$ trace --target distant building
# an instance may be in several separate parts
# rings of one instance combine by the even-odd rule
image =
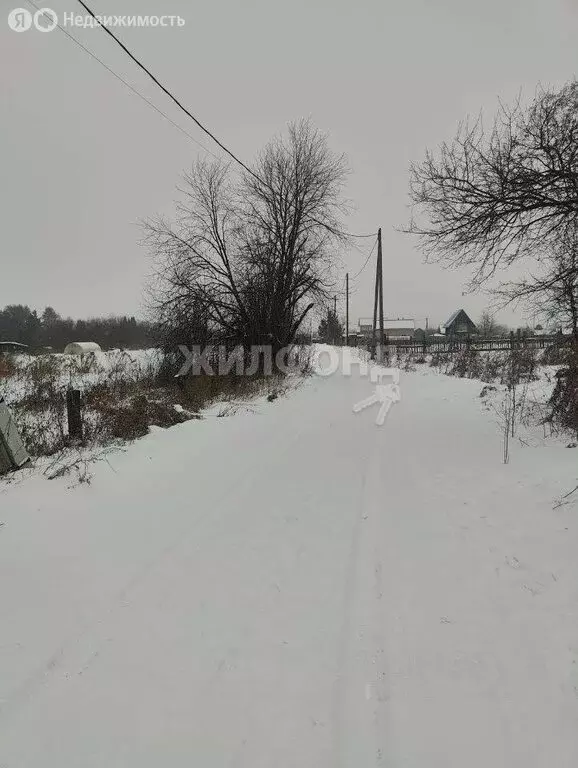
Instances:
[[[446,322],[446,323],[440,326],[440,333],[446,336],[465,336],[477,333],[477,328],[475,324],[463,309],[459,309],[454,312]]]
[[[358,325],[359,330],[358,332],[360,336],[372,336],[372,330],[373,326],[371,321],[360,319]]]
[[[384,333],[388,340],[394,341],[397,340],[409,340],[413,338],[415,331],[415,319],[401,318],[394,319],[390,318],[384,319]],[[373,322],[363,319],[359,319],[359,335],[367,338],[371,338],[373,331]],[[378,334],[379,332],[379,321],[378,323]]]
[[[410,340],[413,338],[415,331],[415,319],[390,319],[384,320],[384,331],[388,339],[393,340]]]

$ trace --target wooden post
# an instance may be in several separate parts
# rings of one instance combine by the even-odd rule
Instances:
[[[81,392],[77,389],[68,389],[67,394],[67,405],[68,429],[69,437],[76,440],[82,440],[83,436],[83,428],[81,408]]]

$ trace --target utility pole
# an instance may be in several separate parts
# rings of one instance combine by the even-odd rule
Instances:
[[[381,362],[385,340],[384,335],[384,322],[383,299],[383,280],[382,257],[382,248],[381,227],[378,230],[378,253],[379,275],[379,311],[380,333],[380,358],[379,362]]]
[[[346,346],[349,346],[349,273],[346,273],[346,325],[345,332],[346,342]]]
[[[333,336],[333,333],[337,327],[337,295],[333,295],[333,322],[331,323],[329,322],[331,318],[331,311],[328,307],[327,312],[327,330],[333,327],[333,331],[331,332],[331,336],[333,340],[332,343],[336,344],[341,340],[336,337],[338,336]]]
[[[378,252],[376,267],[375,289],[374,298],[373,320],[372,331],[372,337],[371,358],[375,360],[376,350],[377,315],[378,307],[379,281],[380,253],[380,249]],[[378,237],[381,231],[380,229]]]

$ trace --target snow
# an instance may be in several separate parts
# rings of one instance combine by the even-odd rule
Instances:
[[[48,373],[42,378],[53,379],[56,385],[65,390],[70,386],[82,390],[89,386],[105,382],[115,377],[130,379],[158,371],[162,358],[160,350],[153,348],[141,350],[121,350],[97,351],[83,357],[56,353],[34,356],[23,354],[15,355],[13,359],[17,367],[17,374],[0,380],[0,391],[9,405],[16,403],[30,393],[34,386],[34,371],[36,367],[54,368],[54,375]]]
[[[312,376],[287,396],[239,410],[231,418],[208,418],[157,431],[92,467],[91,483],[72,484],[69,476],[50,481],[27,471],[0,485],[0,763],[3,768],[230,766],[255,768],[391,766],[397,768],[574,768],[578,763],[578,527],[575,504],[555,505],[576,483],[576,452],[551,439],[531,448],[513,441],[509,466],[501,463],[500,431],[480,402],[481,382],[451,378],[422,367],[400,377],[401,397],[379,429],[372,408],[354,415],[352,407],[374,391],[369,376]]]

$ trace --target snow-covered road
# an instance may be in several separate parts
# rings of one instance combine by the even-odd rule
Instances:
[[[353,415],[352,404],[370,394],[373,385],[360,376],[312,378],[290,396],[229,418],[209,418],[154,433],[96,466],[91,484],[68,489],[71,480],[30,478],[19,484],[0,485],[0,706],[0,767],[5,768],[225,768],[370,768],[574,768],[578,763],[578,527],[575,507],[552,508],[555,498],[574,485],[576,452],[559,446],[514,449],[510,466],[502,466],[499,430],[479,404],[480,384],[422,371],[401,376],[402,401],[393,408],[384,427],[374,427],[375,410]]]

